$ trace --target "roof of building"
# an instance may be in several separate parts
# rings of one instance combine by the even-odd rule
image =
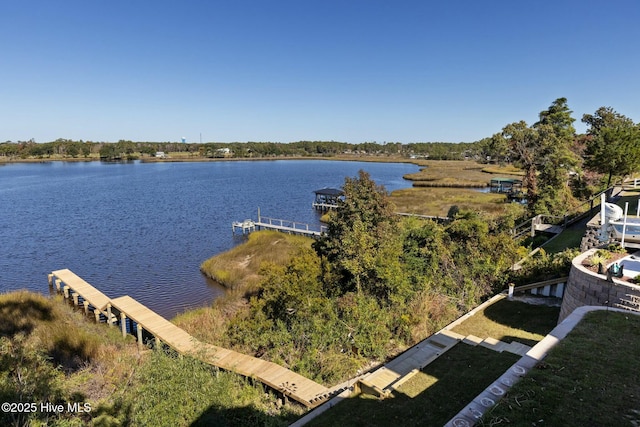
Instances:
[[[322,188],[324,189],[315,190],[314,193],[316,194],[332,196],[340,196],[344,194],[342,190],[334,188]]]
[[[491,179],[491,182],[501,182],[506,183],[521,184],[522,182],[522,180],[513,178],[497,177]]]

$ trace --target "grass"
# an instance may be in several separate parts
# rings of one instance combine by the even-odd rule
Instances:
[[[231,289],[237,289],[243,292],[249,292],[253,291],[261,279],[260,270],[265,263],[284,264],[289,260],[292,254],[302,247],[310,247],[313,240],[307,237],[287,234],[275,231],[260,231],[249,234],[246,242],[228,251],[210,258],[202,263],[201,270],[204,274]]]
[[[453,187],[487,187],[493,174],[508,175],[519,174],[518,169],[511,167],[488,166],[472,161],[460,161],[428,160],[420,163],[421,166],[426,166],[418,172],[405,175],[404,178],[414,181],[414,186]]]
[[[483,172],[488,173],[500,175],[506,175],[519,176],[521,177],[525,175],[525,172],[518,168],[512,165],[498,166],[500,165],[490,165],[492,166],[487,166],[482,169]]]
[[[585,233],[585,228],[582,227],[578,228],[568,228],[563,230],[561,234],[547,244],[543,245],[544,250],[549,254],[558,253],[570,248],[579,248],[582,239]]]
[[[437,216],[446,216],[452,206],[456,205],[462,210],[479,210],[495,214],[504,212],[512,204],[506,203],[504,194],[488,193],[478,191],[470,189],[454,188],[409,188],[407,189],[397,190],[392,193],[390,199],[396,206],[398,212],[416,213],[417,214]]]
[[[482,425],[508,424],[512,425],[587,426],[601,426],[640,425],[640,372],[636,367],[640,350],[640,317],[629,313],[599,312],[589,313],[561,343],[552,350],[547,357],[520,382],[513,387],[494,409],[485,414]]]
[[[391,425],[414,426],[420,425],[439,426],[443,425],[469,403],[477,395],[508,369],[520,357],[510,353],[498,353],[482,347],[474,347],[463,344],[458,344],[399,387],[398,391],[394,392],[393,397],[382,400],[363,394],[353,397],[342,402],[312,421],[309,426],[333,426],[340,425],[363,426],[387,426]]]
[[[471,401],[521,357],[507,352],[501,353],[479,346],[474,347],[459,343],[402,385],[390,398],[382,401],[370,396],[361,394],[346,400],[314,420],[310,425],[315,426],[350,425],[443,425]],[[462,322],[454,331],[464,335],[473,335],[483,338],[491,337],[507,342],[516,341],[533,346],[556,326],[560,308],[502,299]]]
[[[272,393],[267,392],[262,386],[233,373],[221,371],[190,357],[180,357],[160,351],[153,351],[150,355],[150,361],[136,372],[137,387],[127,391],[119,410],[113,411],[110,419],[123,420],[125,425],[153,426],[201,426],[218,425],[231,426],[238,425],[287,426],[304,412],[302,407],[289,405],[282,406]]]
[[[479,311],[452,329],[454,332],[464,335],[473,335],[483,338],[491,337],[508,343],[513,341],[517,341],[530,346],[534,345],[555,327],[559,316],[560,308],[550,306],[529,304],[519,301],[513,301],[505,298]]]
[[[222,372],[190,357],[179,357],[171,352],[153,351],[139,351],[132,336],[122,337],[119,328],[95,323],[64,302],[61,297],[51,298],[25,291],[0,294],[0,402],[48,402],[65,405],[70,402],[87,403],[93,408],[87,414],[61,413],[0,413],[0,425],[61,425],[68,426],[91,425],[99,426],[152,425],[192,426],[199,425],[288,425],[305,411],[300,406],[284,403],[261,385],[234,373]]]

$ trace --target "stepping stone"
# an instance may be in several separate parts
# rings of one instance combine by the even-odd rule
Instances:
[[[465,337],[464,335],[457,333],[451,330],[446,330],[446,329],[439,332],[438,335],[445,335],[455,339],[459,341],[463,340]]]
[[[469,345],[473,346],[477,346],[484,340],[481,338],[473,335],[469,335],[465,337],[462,342]]]
[[[362,380],[363,384],[372,387],[376,387],[383,390],[402,376],[395,371],[382,367],[368,376]]]
[[[531,348],[530,346],[520,343],[516,341],[514,341],[505,346],[504,351],[506,351],[517,355],[524,356]]]
[[[444,331],[442,331],[432,336],[428,340],[428,342],[439,347],[444,348],[450,347],[458,343],[460,340],[461,335],[453,333],[449,333]],[[457,336],[452,336],[451,334],[455,334]]]
[[[506,343],[491,337],[486,337],[479,345],[481,346],[497,352],[502,352],[504,349],[508,344]]]

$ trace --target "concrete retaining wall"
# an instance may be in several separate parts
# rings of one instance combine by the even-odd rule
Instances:
[[[583,260],[592,255],[596,250],[592,249],[574,258],[568,281],[564,293],[559,320],[561,322],[578,307],[587,306],[606,306],[626,309],[631,311],[640,312],[640,286],[628,283],[614,278],[612,282],[608,282],[606,276],[591,271],[582,265]]]

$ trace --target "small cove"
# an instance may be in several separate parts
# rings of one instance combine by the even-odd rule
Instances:
[[[32,164],[8,164],[0,169],[0,292],[24,289],[46,293],[46,275],[53,270],[68,268],[111,297],[129,295],[168,318],[187,309],[204,305],[224,293],[224,289],[203,276],[198,269],[201,262],[242,242],[242,237],[231,235],[232,221],[256,217],[258,207],[264,216],[293,220],[319,226],[319,213],[312,209],[313,190],[325,187],[341,187],[346,176],[355,176],[361,168],[390,191],[411,186],[402,176],[417,171],[418,167],[411,164],[302,160],[277,160],[191,163],[147,163],[51,162]]]

